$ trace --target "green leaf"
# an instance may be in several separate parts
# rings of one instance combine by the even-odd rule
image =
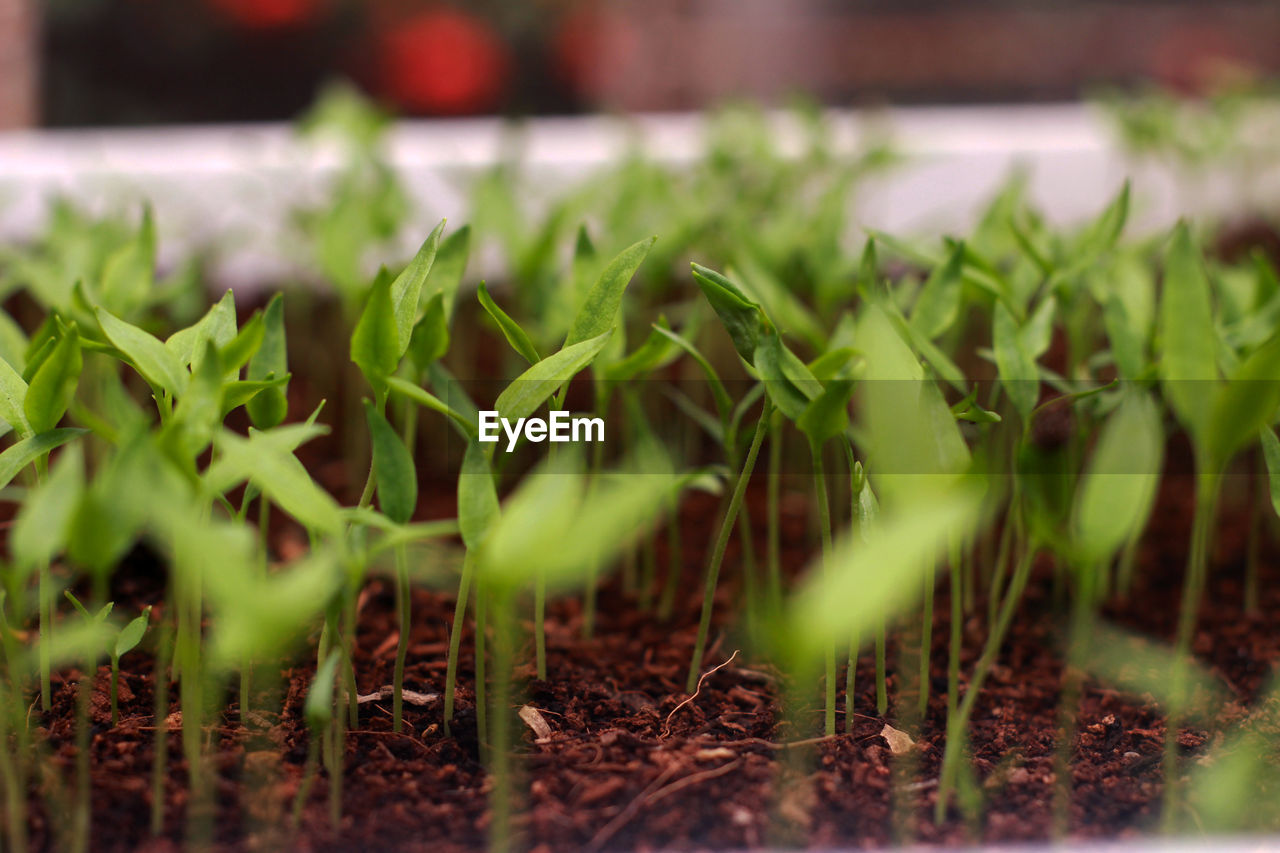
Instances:
[[[258,572],[253,560],[228,564],[219,571],[208,573],[206,579],[211,607],[209,654],[216,667],[240,667],[246,659],[269,660],[290,656],[290,644],[301,639],[320,621],[327,606],[342,584],[343,576],[332,549],[324,548],[267,575]]]
[[[421,318],[413,329],[408,353],[415,367],[420,371],[424,371],[428,365],[446,354],[450,345],[450,337],[449,324],[442,292],[438,291],[428,301]]]
[[[848,406],[856,383],[851,379],[837,379],[830,380],[821,395],[811,401],[797,420],[796,425],[814,444],[819,446],[828,440],[845,433],[849,424]]]
[[[12,530],[10,545],[15,562],[26,570],[48,563],[66,546],[70,524],[84,488],[83,457],[79,445],[72,445],[59,455],[50,475],[43,483],[31,492],[20,508]]]
[[[253,435],[247,440],[225,430],[217,439],[221,462],[236,472],[240,479],[247,479],[256,484],[275,504],[309,528],[332,534],[338,533],[343,525],[338,505],[332,497],[315,483],[296,457],[275,447],[268,441]]]
[[[442,219],[429,235],[411,261],[390,286],[390,296],[393,307],[398,350],[394,356],[397,364],[409,345],[413,328],[417,320],[421,294],[434,262],[446,222]]]
[[[1126,180],[1122,188],[1115,198],[1085,232],[1080,243],[1080,253],[1095,256],[1111,249],[1117,242],[1127,221],[1130,207],[1130,183]]]
[[[119,350],[143,377],[153,386],[161,389],[176,397],[185,391],[187,374],[182,364],[158,339],[141,329],[114,316],[102,308],[97,308],[96,313],[99,324],[108,341]]]
[[[1104,425],[1078,492],[1076,511],[1076,540],[1084,559],[1091,564],[1107,560],[1128,540],[1139,533],[1146,523],[1153,505],[1163,456],[1164,442],[1160,412],[1149,394],[1136,392],[1127,396]]]
[[[676,354],[671,341],[660,329],[670,330],[664,317],[659,317],[658,321],[651,330],[645,341],[631,353],[621,360],[610,363],[604,369],[605,378],[611,382],[624,382],[650,373],[669,362]]]
[[[119,312],[128,312],[145,301],[153,286],[156,244],[153,220],[151,210],[148,206],[144,211],[142,224],[137,236],[111,254],[104,263],[100,290],[102,302]]]
[[[961,289],[965,248],[963,243],[957,243],[944,263],[935,267],[923,287],[912,308],[910,324],[928,339],[935,339],[952,326],[959,314],[961,299]]]
[[[141,642],[149,623],[149,617],[152,609],[149,604],[139,616],[130,621],[120,632],[116,639],[114,650],[114,657],[119,658],[131,651]]]
[[[529,416],[562,385],[591,363],[603,348],[612,334],[611,330],[596,337],[569,346],[533,365],[507,386],[497,399],[495,407],[501,417],[512,421]]]
[[[23,381],[29,383],[43,363],[52,352],[58,342],[57,316],[51,314],[32,337],[26,353],[25,366],[22,375]]]
[[[27,466],[43,455],[77,437],[87,434],[90,430],[77,428],[58,428],[18,441],[0,454],[0,488],[6,486]]]
[[[412,383],[398,377],[393,377],[387,381],[390,392],[400,395],[429,409],[452,419],[460,426],[464,434],[470,437],[474,437],[478,429],[476,419],[470,419],[424,389]]]
[[[75,394],[83,366],[78,333],[74,325],[64,329],[54,349],[37,371],[31,381],[23,404],[26,417],[32,431],[36,433],[46,432],[56,426],[63,416]]]
[[[571,326],[564,343],[565,348],[608,332],[614,327],[625,289],[656,241],[656,236],[638,242],[625,249],[607,265],[587,296]]]
[[[68,589],[63,589],[63,596],[67,599],[86,622],[94,622],[94,617],[72,592]]]
[[[225,374],[229,377],[238,377],[240,369],[257,353],[262,344],[265,334],[264,315],[260,312],[255,312],[251,318],[227,344],[216,349]]]
[[[33,431],[25,413],[25,401],[28,391],[28,385],[8,362],[0,358],[0,417],[11,426],[20,439],[30,437]]]
[[[365,399],[364,404],[372,441],[372,461],[380,510],[390,519],[398,524],[404,524],[411,518],[416,508],[418,488],[416,469],[411,453],[382,414],[375,407],[371,401]]]
[[[803,658],[815,657],[823,648],[848,641],[849,636],[868,636],[872,627],[904,610],[921,592],[926,574],[932,568],[939,553],[952,538],[968,533],[978,517],[981,505],[981,492],[973,487],[961,487],[930,496],[891,515],[878,518],[864,539],[844,538],[816,567],[792,600],[788,616],[788,638],[795,644],[794,651]]]
[[[720,378],[712,365],[692,343],[684,337],[664,327],[656,325],[652,329],[674,343],[691,356],[707,377],[722,427],[727,423],[733,408],[733,403]]]
[[[540,361],[540,357],[528,334],[493,301],[488,292],[485,282],[481,281],[477,290],[477,296],[484,309],[495,322],[506,339],[515,351],[532,364]]]
[[[198,365],[175,409],[173,420],[167,426],[177,436],[181,452],[188,458],[193,458],[207,448],[223,417],[222,406],[223,370],[214,343],[210,339],[204,343],[206,351],[197,361]]]
[[[1000,379],[1014,406],[1026,425],[1039,397],[1039,371],[1034,359],[1026,349],[1015,319],[1003,303],[996,303],[994,311],[992,339],[996,363]]]
[[[1054,319],[1057,306],[1056,299],[1050,294],[1043,299],[1028,318],[1019,333],[1024,351],[1034,362],[1046,353],[1051,345]]]
[[[226,383],[223,387],[221,411],[223,417],[241,406],[251,406],[263,395],[269,395],[280,399],[280,406],[285,405],[282,389],[286,387],[291,375],[287,373],[280,377],[272,375],[263,380],[238,380]],[[283,420],[283,410],[280,411],[280,420]],[[271,425],[260,428],[271,429]],[[269,419],[263,423],[270,423]]]
[[[1205,402],[1209,411],[1202,440],[1203,449],[1208,453],[1210,463],[1219,469],[1225,467],[1237,450],[1263,427],[1271,424],[1280,405],[1280,334],[1277,334],[1252,353],[1234,370],[1228,382],[1217,385],[1211,398]]]
[[[222,348],[232,341],[236,334],[237,323],[234,296],[232,290],[227,290],[219,301],[209,309],[203,317],[194,324],[171,335],[165,342],[164,346],[182,366],[195,366],[194,361],[203,356],[205,351],[204,343],[211,340],[217,347]]]
[[[249,363],[247,373],[248,380],[259,382],[288,376],[286,332],[284,321],[283,294],[278,293],[270,301],[263,315],[263,336],[261,344]],[[246,409],[254,426],[261,430],[270,429],[282,423],[287,415],[287,384],[282,383],[264,389],[246,402]]]
[[[334,648],[319,668],[306,697],[304,708],[304,715],[308,726],[312,733],[312,737],[319,737],[324,728],[332,721],[333,713],[335,676],[338,664],[341,659],[340,649]]]
[[[695,263],[692,267],[694,279],[726,329],[740,357],[749,363],[753,362],[758,340],[764,329],[760,307],[746,297],[738,287],[721,274]]]
[[[457,484],[458,524],[464,543],[468,549],[475,549],[480,545],[499,516],[499,503],[489,461],[482,445],[476,441],[470,441],[465,452]]]
[[[428,282],[436,291],[442,294],[444,311],[446,320],[452,318],[458,290],[469,258],[471,229],[469,224],[460,228],[440,243]]]
[[[568,450],[527,477],[518,490],[507,500],[482,552],[482,569],[489,584],[515,591],[537,577],[553,588],[577,586],[594,569],[605,567],[654,521],[667,505],[679,481],[674,476],[656,471],[642,475],[629,473],[587,478],[576,454]]]
[[[12,369],[21,372],[25,366],[25,352],[29,343],[26,335],[21,328],[8,312],[0,308],[0,359],[6,361]]]
[[[395,371],[400,361],[401,351],[398,334],[398,320],[391,293],[391,281],[385,269],[379,272],[370,290],[369,296],[352,336],[350,348],[350,358],[359,368],[369,383],[378,393],[382,393],[386,381]]]
[[[1164,386],[1164,395],[1171,409],[1197,443],[1207,423],[1208,401],[1219,377],[1216,358],[1217,344],[1208,279],[1203,268],[1201,256],[1185,223],[1179,223],[1166,255],[1163,297],[1160,304],[1160,371]]]
[[[784,363],[789,352],[776,332],[770,331],[759,338],[755,351],[755,367],[761,378],[771,401],[790,420],[798,422],[814,398],[821,393],[821,384],[817,385],[816,391],[808,381],[800,387],[791,380],[784,368]]]

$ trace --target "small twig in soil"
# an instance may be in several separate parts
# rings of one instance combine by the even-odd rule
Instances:
[[[605,826],[600,829],[584,847],[585,853],[594,853],[602,848],[605,843],[611,838],[636,815],[648,797],[660,790],[677,770],[677,766],[672,764],[662,771],[655,780],[651,783]]]
[[[722,766],[705,771],[691,774],[676,781],[647,796],[641,805],[648,806],[660,800],[685,788],[703,781],[723,775],[734,769],[743,762],[743,758],[737,758]]]
[[[670,722],[675,713],[688,704],[694,701],[700,693],[704,682],[711,675],[733,662],[740,651],[735,650],[726,661],[709,670],[700,677],[695,690],[693,694],[680,703],[668,714],[660,737],[664,738],[670,735]]]

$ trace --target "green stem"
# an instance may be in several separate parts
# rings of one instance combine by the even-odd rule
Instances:
[[[1072,610],[1071,637],[1063,677],[1062,695],[1059,704],[1059,727],[1062,732],[1055,753],[1055,777],[1057,781],[1052,822],[1052,834],[1054,838],[1064,838],[1068,830],[1073,783],[1071,772],[1071,759],[1077,725],[1078,707],[1083,690],[1083,669],[1089,658],[1097,603],[1104,593],[1100,583],[1103,566],[1083,566],[1079,572],[1079,586]]]
[[[962,635],[964,612],[964,598],[968,591],[966,582],[968,578],[964,570],[964,556],[963,547],[958,537],[954,537],[951,542],[950,565],[950,611],[951,617],[949,643],[947,711],[948,720],[955,714],[958,702],[960,659],[962,651]]]
[[[983,684],[997,656],[1029,577],[1036,549],[1034,545],[1028,545],[1015,568],[1005,597],[1001,604],[997,618],[988,636],[983,652],[976,665],[974,674],[957,712],[948,721],[946,745],[939,780],[938,795],[935,806],[935,820],[939,822],[944,818],[951,793],[955,788],[959,769],[960,749],[963,733],[967,728]]]
[[[780,501],[782,456],[783,446],[781,425],[775,417],[769,440],[769,450],[767,488],[767,551],[766,555],[769,587],[768,594],[769,605],[768,611],[771,615],[781,611],[782,598]]]
[[[741,508],[747,486],[767,428],[771,405],[766,399],[762,414],[757,424],[749,450],[741,471],[736,479],[734,489],[716,540],[707,569],[699,628],[688,674],[686,691],[691,693],[695,691],[710,625],[719,572],[736,517]]]
[[[396,580],[396,597],[399,631],[393,678],[393,732],[400,733],[403,726],[403,691],[404,672],[409,642],[409,636],[411,625],[411,591],[408,566],[407,548],[403,543],[395,548]]]
[[[924,578],[924,596],[921,626],[919,673],[920,685],[918,707],[919,713],[923,716],[927,711],[930,694],[930,670],[932,643],[932,628],[936,579],[934,563],[930,562]]]
[[[47,712],[51,709],[52,688],[51,683],[51,648],[53,640],[53,583],[48,561],[42,561],[38,571],[39,627],[39,659],[42,709]]]
[[[474,641],[475,703],[478,748],[482,762],[487,762],[489,754],[486,661],[487,629],[488,622],[487,611],[487,599],[482,578],[477,578],[475,602],[475,637]]]
[[[167,620],[161,622],[157,644],[157,653],[154,663],[153,681],[154,691],[154,721],[152,777],[151,782],[150,829],[153,837],[158,837],[163,833],[168,754],[168,741],[169,671],[171,664],[170,658],[173,647],[173,628]]]
[[[830,570],[828,564],[828,559],[832,551],[832,528],[823,454],[821,446],[816,442],[810,442],[813,465],[813,480],[820,526],[823,561],[823,583],[828,584]],[[835,708],[836,692],[835,646],[829,642],[824,649],[825,682],[824,733],[828,736],[834,735],[836,730]]]
[[[1196,503],[1190,549],[1180,608],[1175,645],[1175,658],[1171,675],[1171,701],[1166,720],[1163,762],[1164,788],[1162,816],[1162,827],[1168,833],[1175,829],[1179,810],[1180,788],[1177,761],[1177,745],[1188,678],[1188,662],[1207,575],[1208,555],[1220,484],[1220,475],[1213,473],[1199,473],[1197,477]],[[1197,466],[1202,472],[1205,466]]]
[[[464,556],[461,576],[454,611],[453,623],[451,627],[445,680],[443,706],[443,728],[446,736],[450,736],[450,727],[454,709],[458,660],[468,598],[474,570],[474,552],[469,548]],[[477,644],[481,643],[479,624],[476,625]]]

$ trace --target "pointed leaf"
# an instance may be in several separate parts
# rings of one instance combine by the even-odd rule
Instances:
[[[493,301],[488,292],[485,282],[481,281],[478,287],[477,296],[484,309],[495,322],[512,348],[527,361],[532,364],[539,361],[540,357],[528,334]]]
[[[418,487],[416,470],[411,453],[382,414],[378,412],[371,401],[365,400],[364,405],[371,436],[373,466],[380,511],[396,524],[404,524],[411,518],[416,508]]]
[[[610,338],[612,331],[608,331],[598,336],[569,346],[533,365],[510,384],[498,397],[495,407],[501,417],[512,421],[529,416],[560,387],[592,362]]]
[[[625,249],[607,265],[587,296],[571,326],[564,343],[565,347],[596,337],[614,328],[624,291],[656,240],[656,236],[638,242]]]
[[[446,223],[442,219],[424,242],[408,265],[391,284],[390,295],[393,307],[398,349],[395,359],[397,364],[408,347],[413,328],[417,320],[421,293],[434,263],[442,234]]]
[[[112,315],[99,307],[96,314],[104,335],[133,365],[148,382],[174,396],[180,396],[185,390],[187,375],[183,365],[158,339],[143,330]]]
[[[58,428],[19,441],[0,453],[0,488],[6,486],[27,466],[43,455],[77,437],[88,434],[89,430],[77,428]]]
[[[386,379],[394,373],[399,363],[401,352],[398,335],[398,321],[391,294],[391,280],[383,269],[373,283],[366,303],[352,336],[350,348],[351,359],[359,368],[371,386],[380,393],[385,386]]]

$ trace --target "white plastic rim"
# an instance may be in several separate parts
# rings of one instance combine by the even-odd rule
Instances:
[[[288,124],[263,124],[108,130],[23,131],[0,134],[0,240],[23,239],[39,232],[53,197],[67,197],[90,210],[136,215],[145,199],[153,205],[160,230],[162,257],[173,258],[199,247],[212,248],[215,280],[240,287],[270,284],[296,275],[305,265],[288,233],[291,211],[323,202],[328,181],[342,161],[338,148],[301,140]],[[1267,198],[1260,186],[1277,175],[1233,174],[1231,168],[1193,177],[1124,156],[1105,116],[1086,104],[904,108],[870,112],[829,112],[838,150],[854,152],[869,133],[889,141],[904,162],[860,185],[853,203],[856,224],[904,234],[960,232],[1015,168],[1026,170],[1030,197],[1054,223],[1080,221],[1099,211],[1129,177],[1134,191],[1133,224],[1140,229],[1163,228],[1180,216],[1229,216],[1242,212],[1241,197]],[[390,133],[388,156],[406,184],[415,209],[406,245],[444,216],[459,224],[467,219],[470,181],[515,149],[531,187],[530,204],[600,170],[636,146],[654,160],[680,167],[694,164],[704,149],[706,118],[695,113],[627,117],[536,118],[517,127],[496,119],[403,122]],[[787,115],[771,115],[783,151],[799,140],[795,124]],[[495,254],[481,254],[478,274],[501,275]]]

